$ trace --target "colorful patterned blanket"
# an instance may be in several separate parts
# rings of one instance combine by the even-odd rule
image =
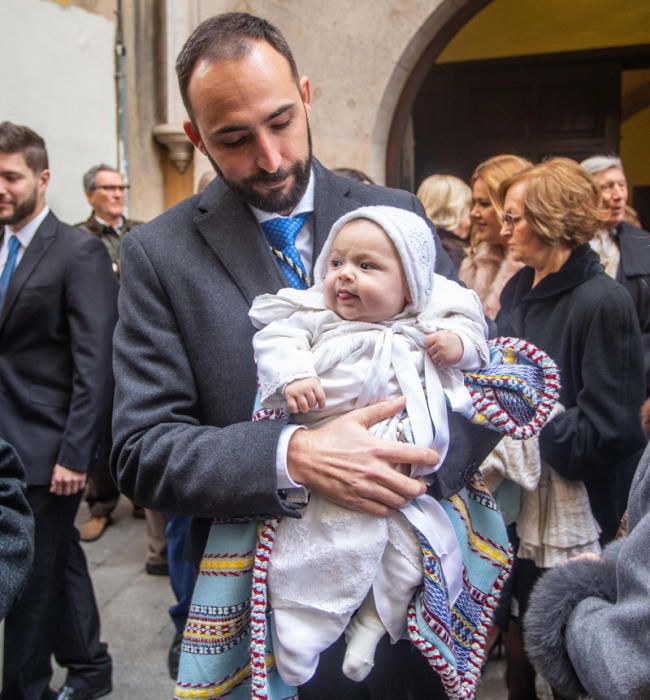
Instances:
[[[276,670],[268,621],[266,577],[277,521],[213,523],[201,564],[184,634],[175,699],[238,700],[250,699],[287,700],[298,697],[296,688],[285,685]],[[512,554],[502,518],[490,494],[476,474],[458,494],[441,502],[454,527],[464,557],[463,590],[451,606],[440,561],[424,537],[416,531],[421,544],[424,579],[408,610],[408,635],[440,678],[450,699],[459,700],[473,699],[486,654],[485,642],[503,585],[511,569]],[[559,372],[549,357],[525,341],[503,337],[490,342],[491,365],[483,371],[465,374],[465,381],[474,402],[471,420],[519,439],[525,439],[540,431],[559,396]],[[279,415],[259,408],[253,419],[274,419]]]

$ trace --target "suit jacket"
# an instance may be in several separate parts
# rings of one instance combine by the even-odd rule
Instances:
[[[15,447],[25,466],[27,483],[33,485],[49,485],[54,464],[59,464],[84,473],[96,459],[112,391],[111,352],[111,337],[116,318],[117,288],[106,249],[99,240],[85,232],[61,223],[51,212],[40,226],[11,278],[0,317],[0,436]]]
[[[646,395],[650,395],[650,233],[623,221],[618,227],[617,238],[621,256],[617,279],[627,290],[632,298],[638,316],[642,337],[646,377]]]
[[[250,422],[256,390],[256,375],[252,345],[254,329],[247,315],[253,298],[287,285],[252,213],[222,181],[214,180],[202,194],[189,198],[153,221],[128,234],[123,241],[121,263],[123,271],[114,352],[116,384],[111,462],[121,491],[145,507],[206,518],[291,513],[289,506],[278,496],[275,467],[280,421]],[[368,204],[387,204],[425,214],[416,198],[408,193],[355,183],[330,173],[316,162],[315,203],[313,222],[315,259],[334,221],[348,211]],[[498,439],[454,415],[453,422],[463,422],[463,432],[453,430],[451,453],[458,457],[440,472],[436,488],[456,491],[469,472],[473,471]],[[436,239],[439,272],[452,276],[451,265]],[[200,554],[202,544],[197,533],[195,550]]]

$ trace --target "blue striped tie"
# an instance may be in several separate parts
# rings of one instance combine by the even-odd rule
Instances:
[[[309,287],[309,280],[299,253],[295,245],[295,240],[303,225],[308,213],[304,213],[294,217],[279,217],[262,222],[261,225],[270,244],[272,252],[278,259],[280,267],[289,285],[298,289],[305,289]]]
[[[21,245],[19,240],[14,234],[9,238],[8,247],[8,254],[6,262],[0,278],[0,309],[2,306],[9,282],[14,272],[16,266],[18,253]]]

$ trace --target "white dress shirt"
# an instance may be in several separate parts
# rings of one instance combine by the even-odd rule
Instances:
[[[279,440],[276,453],[277,490],[298,489],[302,492],[304,488],[294,482],[288,473],[287,460],[287,455],[290,438],[297,429],[304,429],[304,426],[288,425],[282,429]],[[304,266],[307,277],[311,276],[313,265],[313,217],[307,217],[295,240],[295,244]],[[289,216],[295,216],[305,213],[314,213],[314,198],[315,180],[314,173],[312,169],[307,187],[301,199],[292,211]],[[260,224],[271,219],[278,218],[279,214],[267,212],[251,206],[252,213]],[[260,236],[264,234],[260,225]]]

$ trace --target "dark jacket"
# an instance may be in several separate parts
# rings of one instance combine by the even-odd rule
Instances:
[[[633,301],[641,329],[646,375],[646,395],[650,396],[650,233],[623,221],[618,227],[615,235],[620,251],[620,262],[617,279],[628,291]]]
[[[34,525],[32,513],[25,495],[24,472],[23,467],[13,448],[0,438],[0,575],[2,582],[0,586],[0,621],[5,617],[24,585],[31,570],[34,550]]]
[[[455,273],[458,273],[461,263],[467,252],[467,246],[465,242],[451,231],[438,227],[436,228],[442,248],[447,252],[454,268]]]
[[[558,363],[561,373],[560,400],[567,410],[549,422],[541,432],[539,443],[542,458],[563,477],[584,481],[589,495],[592,510],[603,531],[602,538],[605,542],[613,537],[625,504],[632,473],[644,444],[639,418],[639,409],[644,397],[644,374],[640,334],[635,312],[629,296],[617,282],[606,276],[595,252],[585,245],[575,250],[561,270],[548,276],[532,289],[533,269],[525,268],[512,278],[503,291],[497,323],[500,335],[524,337],[545,351]]]
[[[105,245],[111,259],[113,270],[119,284],[120,278],[120,250],[122,238],[126,233],[142,223],[142,222],[132,220],[124,218],[119,234],[113,227],[101,223],[95,218],[94,213],[84,222],[80,222],[74,226],[86,230],[99,238]]]
[[[0,436],[16,449],[24,465],[28,485],[48,485],[56,463],[83,473],[95,464],[112,392],[111,352],[112,332],[115,324],[117,288],[104,245],[87,233],[62,223],[50,212],[38,229],[11,278],[0,318]]]

